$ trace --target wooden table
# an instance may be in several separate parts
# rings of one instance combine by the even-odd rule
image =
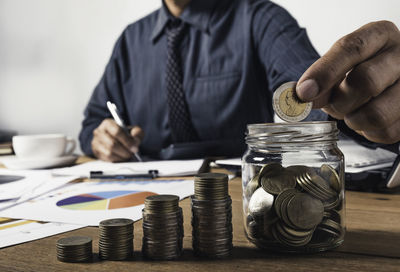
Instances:
[[[184,228],[185,232],[184,243],[184,254],[179,260],[164,262],[147,261],[142,258],[141,252],[142,228],[141,221],[135,223],[135,237],[134,241],[135,251],[135,257],[129,261],[101,261],[98,257],[98,228],[90,227],[24,244],[6,248],[0,250],[0,272],[13,271],[129,271],[185,271],[192,272],[199,271],[204,272],[227,271],[310,271],[400,271],[400,194],[390,195],[354,192],[346,192],[346,210],[347,232],[344,244],[336,250],[323,253],[307,255],[290,255],[269,253],[259,250],[246,240],[243,228],[241,189],[241,180],[237,178],[230,182],[230,194],[233,200],[233,209],[234,245],[233,254],[230,258],[222,260],[211,260],[194,257],[191,247],[191,228],[190,221],[191,215],[189,198],[179,203],[184,212]],[[95,256],[92,263],[76,264],[57,262],[55,247],[57,239],[71,235],[87,235],[93,238]]]

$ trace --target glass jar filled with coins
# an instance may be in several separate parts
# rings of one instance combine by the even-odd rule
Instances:
[[[303,122],[297,123],[258,124],[248,125],[246,140],[248,148],[243,158],[242,170],[243,190],[243,201],[245,232],[249,240],[259,247],[269,250],[287,252],[317,252],[332,249],[340,245],[343,241],[345,230],[344,191],[344,160],[343,155],[337,146],[338,129],[335,122]]]

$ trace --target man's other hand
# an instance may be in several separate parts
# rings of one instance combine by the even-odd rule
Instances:
[[[105,119],[93,132],[94,136],[91,144],[93,153],[97,158],[105,161],[116,162],[126,161],[132,158],[133,153],[138,152],[138,148],[143,137],[143,132],[141,128],[136,126],[130,129],[130,135],[127,135],[122,128],[117,125],[113,119]]]
[[[381,21],[368,24],[337,41],[329,51],[309,68],[300,79],[297,86],[297,95],[304,101],[314,101],[314,108],[321,108],[328,114],[337,119],[344,120],[347,126],[371,141],[388,144],[399,142],[400,136],[400,31],[393,23],[386,21]]]

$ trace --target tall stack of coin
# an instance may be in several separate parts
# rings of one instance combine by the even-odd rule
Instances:
[[[232,242],[232,210],[231,206],[232,202],[228,192],[228,176],[224,174],[212,173],[206,173],[195,176],[195,193],[191,200],[192,206],[192,226],[193,248],[196,255],[205,257],[218,258],[229,256],[233,247]]]
[[[247,234],[251,240],[263,241],[284,247],[295,248],[303,247],[311,249],[326,246],[343,235],[344,231],[341,225],[341,218],[340,213],[343,207],[341,192],[342,183],[335,169],[324,163],[319,169],[300,165],[285,167],[277,163],[269,163],[262,167],[245,188],[245,195],[250,198],[248,205],[247,228]]]
[[[64,262],[86,262],[92,260],[92,240],[90,237],[82,236],[73,236],[71,237],[63,238],[57,241],[57,246],[56,244],[57,252],[57,260]]]
[[[154,195],[146,198],[145,201],[145,206],[143,210],[143,238],[142,253],[146,258],[154,260],[169,260],[178,258],[182,253],[184,231],[183,233],[183,219],[182,208],[179,207],[179,197],[174,195]]]
[[[99,254],[102,259],[111,260],[125,260],[130,258],[133,254],[133,220],[129,219],[118,218],[116,219],[110,219],[101,221],[99,225]]]

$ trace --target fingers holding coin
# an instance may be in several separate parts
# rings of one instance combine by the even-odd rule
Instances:
[[[392,22],[383,21],[368,24],[356,31],[339,40],[330,50],[307,70],[299,81],[297,88],[297,95],[304,101],[312,101],[315,108],[321,108],[335,118],[344,120],[348,126],[370,140],[383,143],[392,143],[400,141],[400,105],[400,31]]]
[[[290,122],[298,122],[305,119],[310,113],[312,109],[312,102],[305,103],[299,100],[296,94],[295,90],[297,82],[287,82],[279,87],[273,94],[273,108],[276,114],[283,120]]]

